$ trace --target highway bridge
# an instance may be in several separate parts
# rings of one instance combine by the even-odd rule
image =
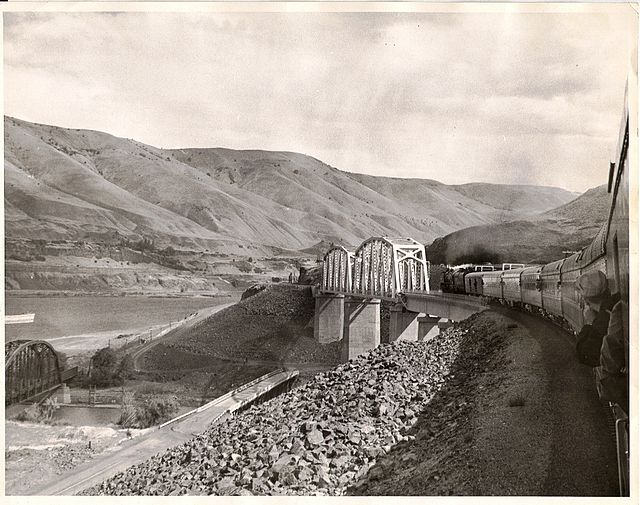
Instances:
[[[454,321],[463,319],[486,308],[482,300],[460,295],[451,295],[438,292],[431,292],[429,284],[429,266],[424,245],[410,238],[375,237],[365,240],[356,250],[334,245],[324,256],[322,266],[322,282],[315,295],[314,337],[320,343],[342,341],[342,359],[346,361],[380,344],[380,300],[393,301],[389,331],[389,341],[404,340],[422,340],[435,325],[442,329],[447,327]]]

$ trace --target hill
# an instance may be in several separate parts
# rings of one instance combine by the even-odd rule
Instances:
[[[432,180],[377,177],[343,172],[309,156],[293,152],[237,151],[223,148],[166,150],[95,131],[67,129],[5,117],[5,205],[6,237],[12,239],[81,240],[115,243],[149,237],[162,247],[168,246],[245,255],[304,250],[324,241],[355,245],[372,235],[410,236],[425,243],[461,228],[520,219],[551,210],[570,201],[575,195],[559,188],[481,184],[447,185]]]
[[[579,250],[590,242],[607,219],[610,202],[606,184],[589,190],[574,200],[557,208],[542,213],[525,220],[518,220],[506,223],[472,227],[457,231],[444,237],[435,240],[428,248],[427,254],[432,262],[454,264],[470,261],[475,262],[487,261],[496,262],[546,263],[563,257],[563,250]]]

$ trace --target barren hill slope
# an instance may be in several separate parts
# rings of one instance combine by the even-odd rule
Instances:
[[[450,186],[431,180],[386,178],[347,173],[331,167],[312,157],[292,152],[240,151],[219,148],[164,150],[129,139],[118,138],[105,133],[48,126],[5,117],[5,213],[7,237],[117,242],[122,237],[151,237],[161,245],[201,248],[242,254],[249,246],[265,253],[277,248],[300,251],[323,240],[353,245],[372,235],[409,236],[425,242],[464,227],[513,220],[552,209],[571,200],[572,193],[556,188],[478,184]]]
[[[501,262],[546,263],[563,257],[563,250],[578,250],[591,242],[599,229],[607,219],[610,202],[606,184],[591,189],[567,204],[524,220],[519,220],[506,223],[472,227],[460,230],[441,238],[436,239],[428,248],[428,256],[432,262],[452,264],[483,260]]]

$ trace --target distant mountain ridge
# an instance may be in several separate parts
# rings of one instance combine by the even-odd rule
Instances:
[[[269,253],[275,250],[301,251],[322,241],[355,245],[373,235],[409,236],[426,243],[461,228],[527,218],[573,201],[575,194],[559,188],[499,185],[478,183],[453,186],[430,180],[380,177],[344,172],[302,153],[251,150],[239,151],[223,148],[166,150],[96,131],[61,128],[5,117],[5,237],[115,242],[124,237],[150,237],[162,245],[244,254]]]
[[[607,219],[610,205],[610,195],[605,184],[591,189],[568,203],[525,220],[518,220],[506,223],[477,226],[457,231],[435,240],[428,248],[427,254],[431,261],[438,263],[458,264],[467,262],[470,255],[475,263],[485,257],[488,261],[503,262],[534,263],[547,263],[563,257],[563,251],[580,249],[590,243]]]

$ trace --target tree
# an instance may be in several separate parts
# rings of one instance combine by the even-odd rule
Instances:
[[[97,351],[93,356],[91,360],[91,373],[90,384],[100,386],[109,386],[113,385],[114,377],[116,375],[117,371],[118,360],[115,351],[108,346]]]
[[[91,360],[92,364],[90,383],[91,385],[102,386],[104,387],[122,385],[126,379],[131,378],[133,370],[133,360],[127,353],[120,361],[114,350],[108,347],[96,351]]]
[[[118,366],[117,375],[117,379],[122,382],[126,381],[125,380],[133,378],[133,369],[134,371],[133,361],[132,357],[128,354],[123,356],[123,357]]]
[[[59,364],[60,370],[64,370],[67,368],[68,358],[66,354],[60,351],[55,351],[57,355]]]

